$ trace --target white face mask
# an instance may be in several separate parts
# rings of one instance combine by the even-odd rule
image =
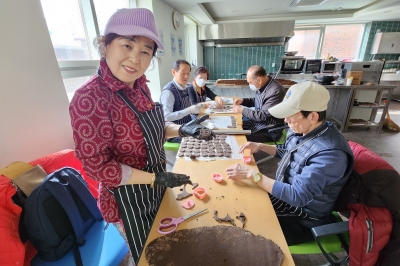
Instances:
[[[249,84],[250,89],[254,91],[256,91],[260,88],[258,88],[254,85],[253,84]]]
[[[206,81],[205,79],[201,78],[196,78],[196,80],[195,80],[197,85],[200,87],[204,86],[204,85]]]

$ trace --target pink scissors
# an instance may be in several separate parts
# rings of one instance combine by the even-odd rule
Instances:
[[[178,218],[167,217],[162,219],[160,222],[160,226],[158,228],[158,232],[161,234],[166,235],[175,231],[176,230],[178,225],[187,219],[199,214],[207,210],[208,209],[204,209],[202,210],[197,212]],[[164,229],[168,229],[170,228],[172,229],[167,231]]]

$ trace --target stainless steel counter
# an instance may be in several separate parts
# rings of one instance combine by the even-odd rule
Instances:
[[[349,86],[343,85],[323,85],[330,92],[330,100],[328,104],[327,114],[327,118],[336,122],[341,132],[347,131],[348,126],[377,127],[377,132],[380,132],[387,112],[393,90],[397,86],[389,85],[353,85]],[[209,84],[208,87],[217,95],[225,97],[229,97],[250,98],[255,96],[255,91],[250,90],[249,86],[235,86],[216,84]],[[361,101],[378,103],[378,106],[371,108],[353,108],[353,103],[355,99]],[[348,122],[352,118],[359,118],[367,120],[369,124],[361,125],[355,125]],[[375,121],[375,117],[378,109],[382,109],[382,114],[378,122]],[[388,101],[384,106],[381,103],[383,92],[387,92],[386,97]],[[288,89],[291,85],[284,85],[284,88]],[[303,82],[306,80],[294,80],[299,82]]]
[[[284,79],[296,81],[305,81],[314,80],[314,74],[278,74],[277,77],[277,79]]]
[[[351,86],[343,85],[321,85],[328,89],[378,89],[388,89],[396,87],[393,85],[379,84],[381,85],[349,85]],[[211,89],[217,88],[224,89],[246,89],[250,90],[249,86],[237,85],[229,85],[217,84],[213,83],[215,84],[207,84],[207,86]],[[292,80],[299,83],[303,82],[308,80]],[[291,85],[283,85],[283,87],[287,89],[291,87]],[[228,96],[233,96],[231,95],[225,95]]]

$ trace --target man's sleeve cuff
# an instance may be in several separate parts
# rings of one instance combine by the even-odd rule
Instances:
[[[271,194],[277,198],[280,199],[281,197],[281,193],[283,189],[284,184],[282,182],[276,181],[275,181],[272,188]]]
[[[285,149],[281,149],[277,147],[276,149],[276,153],[274,157],[279,159],[283,158],[283,156],[286,151]]]

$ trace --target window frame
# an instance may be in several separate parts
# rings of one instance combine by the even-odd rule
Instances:
[[[365,34],[367,23],[339,23],[335,24],[316,25],[302,26],[295,26],[294,31],[307,30],[320,30],[320,35],[317,47],[316,56],[315,58],[321,58],[322,48],[324,42],[326,27],[328,26],[347,25],[361,24],[364,25],[364,28],[360,46],[357,48],[359,49],[358,53],[358,57],[360,57],[362,41],[362,39]]]
[[[320,58],[322,47],[325,31],[325,26],[317,25],[313,26],[302,26],[296,27],[295,26],[294,31],[315,30],[319,30],[320,32],[319,38],[317,46],[317,49],[315,54],[315,58]]]
[[[91,59],[87,60],[57,60],[60,71],[63,79],[74,78],[88,76],[93,76],[96,72],[100,63],[100,57],[97,50],[93,44],[93,40],[100,35],[95,7],[93,0],[78,0],[79,4],[84,27],[85,34],[88,41],[88,48]],[[129,7],[133,8],[137,6],[136,0],[129,0]]]
[[[58,63],[61,74],[63,79],[74,78],[86,76],[92,76],[97,73],[96,72],[99,66],[100,62],[99,60],[59,60]]]

